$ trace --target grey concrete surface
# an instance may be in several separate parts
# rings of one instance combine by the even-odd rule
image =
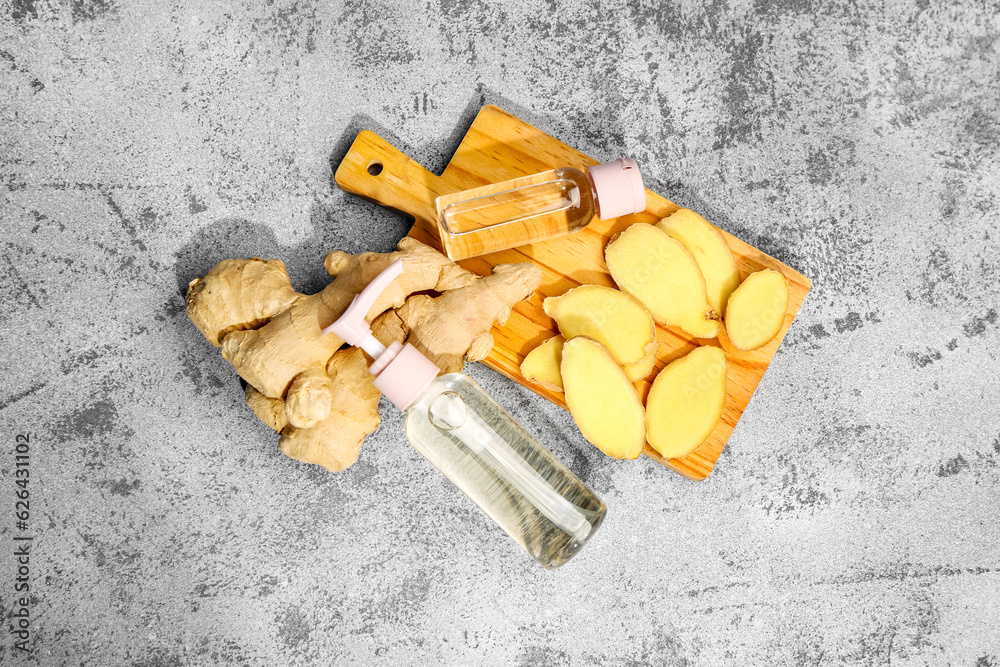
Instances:
[[[0,0],[0,201],[3,230],[0,409],[0,663],[7,665],[722,665],[1000,665],[1000,320],[1000,15],[994,2],[582,2],[423,2]],[[389,250],[408,229],[407,219],[336,190],[331,172],[360,128],[379,131],[431,170],[441,170],[482,103],[496,103],[598,159],[635,155],[650,187],[812,277],[814,288],[709,481],[692,483],[649,460],[608,460],[582,439],[567,414],[477,364],[468,371],[550,445],[610,506],[606,524],[576,560],[554,573],[541,570],[403,440],[399,416],[383,403],[383,422],[354,467],[338,475],[287,459],[246,407],[233,370],[185,319],[181,287],[223,258],[252,255],[282,257],[300,291],[320,289],[327,250]],[[28,656],[15,647],[20,598],[15,537],[30,535]],[[16,525],[16,437],[30,433],[30,516],[25,530]]]

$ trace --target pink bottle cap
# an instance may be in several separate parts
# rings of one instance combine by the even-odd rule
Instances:
[[[401,411],[405,411],[438,375],[441,370],[417,349],[409,344],[404,345],[394,342],[372,365],[369,370],[382,367],[374,381],[375,387]],[[383,362],[384,357],[390,357],[387,362]]]
[[[351,345],[361,347],[375,359],[368,371],[377,376],[373,384],[400,410],[406,410],[426,387],[435,379],[441,370],[409,343],[405,346],[395,341],[386,349],[371,333],[370,326],[365,318],[368,311],[381,293],[402,271],[402,260],[396,260],[371,281],[361,293],[357,295],[339,319],[324,329],[323,333],[332,332]]]
[[[600,219],[606,220],[644,211],[646,207],[645,190],[641,174],[636,161],[630,158],[623,158],[591,167],[588,172],[594,187]]]

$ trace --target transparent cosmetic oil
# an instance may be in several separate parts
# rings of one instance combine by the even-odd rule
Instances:
[[[577,553],[600,526],[606,511],[604,503],[558,459],[470,378],[461,374],[448,374],[438,378],[406,412],[406,433],[413,446],[481,508],[540,564],[550,569],[560,566]]]
[[[595,216],[605,220],[645,210],[645,190],[635,160],[621,159],[613,162],[593,166],[585,172],[572,168],[561,168],[457,193],[439,196],[436,200],[439,234],[446,253],[454,261],[550,239],[583,230]]]

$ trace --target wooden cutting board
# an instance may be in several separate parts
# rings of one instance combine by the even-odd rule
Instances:
[[[415,223],[409,235],[440,249],[436,231],[434,201],[437,196],[565,166],[581,169],[599,162],[495,106],[482,108],[441,177],[432,174],[376,134],[362,130],[334,175],[340,189],[414,216]],[[606,268],[602,251],[611,237],[633,223],[654,224],[680,207],[648,189],[646,212],[605,221],[594,219],[585,230],[564,237],[459,262],[465,269],[487,276],[496,263],[532,262],[542,267],[543,279],[536,293],[516,306],[504,327],[494,327],[495,347],[483,363],[564,408],[563,395],[526,382],[518,369],[524,356],[539,343],[557,333],[556,323],[542,312],[543,298],[559,295],[581,284],[615,286]],[[721,346],[728,360],[728,393],[723,417],[707,441],[691,454],[678,459],[665,459],[647,445],[644,454],[693,480],[707,478],[811,287],[809,279],[773,258],[723,231],[743,278],[749,273],[768,268],[781,272],[789,283],[790,301],[783,328],[773,342],[751,353],[734,349],[724,332],[712,341],[699,341],[673,328],[658,327],[659,350],[655,373],[635,385],[645,399],[653,377],[663,366],[701,344]]]

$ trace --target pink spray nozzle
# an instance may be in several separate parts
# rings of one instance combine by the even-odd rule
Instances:
[[[339,319],[323,330],[324,334],[333,332],[349,344],[360,347],[376,361],[368,368],[376,377],[374,385],[401,410],[405,410],[439,373],[439,368],[409,343],[405,346],[395,342],[387,349],[372,335],[370,326],[366,319],[367,314],[377,298],[402,271],[402,259],[393,262],[377,276],[355,298]]]
[[[341,317],[329,326],[323,329],[323,334],[333,332],[350,345],[361,347],[373,357],[378,357],[386,349],[372,336],[370,326],[366,319],[367,314],[377,298],[402,271],[402,259],[397,259],[373,279],[363,291],[356,295]]]

